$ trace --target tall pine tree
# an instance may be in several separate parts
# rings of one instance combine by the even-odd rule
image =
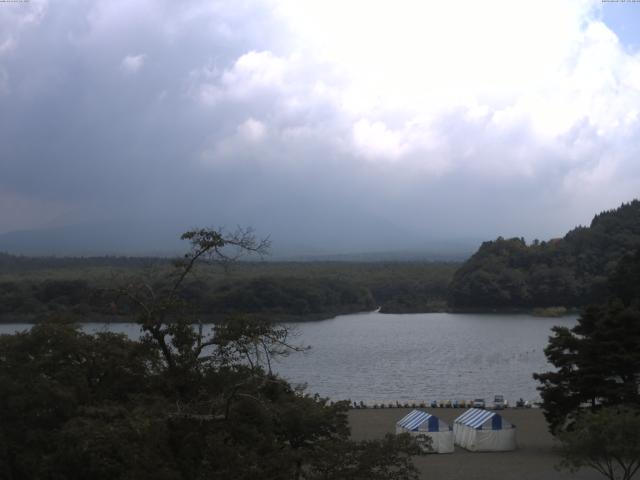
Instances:
[[[546,417],[552,432],[556,433],[570,424],[581,407],[588,407],[593,411],[604,405],[640,405],[639,385],[640,379],[640,281],[640,250],[634,254],[623,257],[609,281],[609,300],[604,304],[588,307],[578,320],[578,324],[574,328],[556,327],[545,352],[550,363],[556,367],[556,371],[534,374],[534,378],[541,382],[540,390]]]

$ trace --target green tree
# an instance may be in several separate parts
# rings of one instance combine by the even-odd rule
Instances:
[[[505,239],[500,237],[494,241],[483,243],[475,254],[465,262],[455,274],[449,288],[449,304],[455,308],[528,308],[562,306],[567,307],[584,307],[595,302],[602,302],[607,298],[606,281],[622,258],[640,248],[640,201],[635,200],[614,210],[600,213],[594,217],[589,227],[577,227],[566,234],[563,238],[527,245],[522,238]]]
[[[567,427],[576,416],[581,407],[589,406],[594,411],[602,405],[640,405],[640,320],[639,299],[631,286],[640,267],[640,253],[622,260],[609,281],[610,299],[607,303],[587,308],[573,328],[555,327],[545,352],[549,362],[556,367],[555,371],[534,374],[534,378],[541,382],[540,390],[546,417],[552,432],[557,432]]]
[[[560,466],[574,472],[583,467],[589,467],[594,469],[610,480],[630,480],[640,468],[640,411],[636,408],[616,407],[602,408],[596,412],[586,412],[580,415],[571,430],[564,432],[559,435],[561,442],[560,452],[563,458]]]
[[[312,454],[308,472],[306,477],[310,480],[401,480],[413,478],[417,478],[417,471],[411,459],[411,455],[420,455],[422,451],[408,434],[397,435],[387,434],[382,440],[358,442],[343,441],[339,442],[325,442],[319,445],[318,450]]]
[[[165,278],[147,279],[129,285],[120,292],[136,309],[142,333],[140,342],[112,334],[87,335],[70,324],[46,323],[19,334],[0,336],[0,476],[11,480],[60,479],[247,479],[291,479],[418,478],[410,457],[420,451],[407,437],[391,437],[371,442],[352,442],[349,438],[346,402],[333,403],[295,388],[271,371],[271,358],[300,349],[291,343],[289,329],[248,318],[231,318],[207,331],[181,293],[187,277],[193,273],[197,263],[206,260],[217,262],[237,258],[224,250],[230,247],[245,252],[264,253],[268,242],[257,240],[250,231],[242,230],[228,236],[213,230],[195,230],[182,236],[191,243],[191,250]],[[338,460],[339,469],[328,468]]]
[[[107,333],[88,336],[69,324],[44,324],[35,326],[29,332],[0,336],[0,464],[1,479],[69,478],[126,478],[125,473],[133,471],[140,458],[153,458],[149,465],[163,465],[162,449],[155,449],[150,439],[157,438],[153,430],[158,424],[153,405],[160,401],[166,409],[167,404],[159,393],[160,379],[159,358],[155,352],[144,345],[121,336]],[[114,475],[119,467],[121,475]]]

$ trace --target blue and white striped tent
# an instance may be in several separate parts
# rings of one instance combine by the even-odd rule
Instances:
[[[453,433],[452,428],[447,424],[435,416],[426,412],[418,410],[414,410],[396,423],[396,433],[408,433],[419,440],[422,436],[431,438],[431,448],[429,449],[419,443],[424,450],[434,453],[450,453],[454,451]]]
[[[481,409],[470,409],[455,419],[453,429],[455,443],[460,446],[471,451],[503,451],[514,450],[516,447],[516,431],[515,426],[506,420],[499,414],[495,412]]]

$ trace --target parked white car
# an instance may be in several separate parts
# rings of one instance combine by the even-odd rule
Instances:
[[[496,410],[500,410],[505,408],[506,406],[506,402],[503,395],[495,395],[493,403],[493,408]]]
[[[473,404],[473,408],[476,408],[483,409],[486,407],[485,402],[485,400],[481,398],[476,398],[478,399],[474,399]]]

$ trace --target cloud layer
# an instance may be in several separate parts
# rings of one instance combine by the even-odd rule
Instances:
[[[50,2],[36,1],[0,5],[0,231],[94,220],[126,219],[177,224],[251,224],[283,241],[329,246],[327,250],[388,249],[414,246],[428,238],[524,235],[530,238],[555,236],[578,223],[588,222],[593,213],[637,196],[640,179],[637,141],[640,123],[640,56],[603,22],[603,9],[612,6],[594,1],[485,2],[243,1],[144,1]]]

